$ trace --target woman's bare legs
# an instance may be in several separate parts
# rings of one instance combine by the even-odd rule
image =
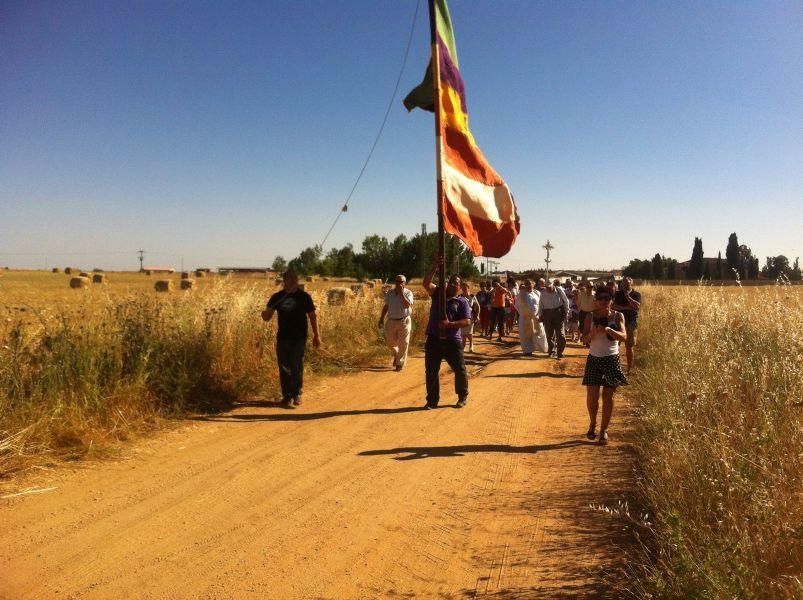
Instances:
[[[600,441],[603,442],[607,441],[607,433],[603,437],[603,433],[607,430],[612,414],[613,408],[613,398],[616,388],[614,387],[604,387],[602,390],[602,397],[603,401],[602,414],[600,433]]]
[[[587,407],[590,421],[588,438],[592,439],[596,436],[592,435],[595,431],[599,406],[599,402],[600,386],[587,386]]]

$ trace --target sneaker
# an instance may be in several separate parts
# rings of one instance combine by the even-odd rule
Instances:
[[[595,440],[597,436],[596,437],[595,427],[591,427],[588,431],[586,435],[586,437],[590,440]]]
[[[281,402],[281,406],[287,408],[291,407],[292,403],[292,398],[283,398]]]
[[[563,358],[563,354],[557,354],[556,359],[559,360]]]
[[[293,403],[294,406],[300,406],[302,405],[302,401],[300,397],[296,397],[298,398],[294,398],[292,403]]]
[[[550,349],[547,353],[547,357],[550,358],[552,357],[553,353],[552,349],[551,351]]]
[[[466,406],[467,402],[465,398],[460,398],[456,404],[455,407],[458,408],[462,408]]]
[[[402,365],[396,365],[395,367],[395,371],[398,372],[402,371],[403,367]]]
[[[431,403],[427,402],[424,407],[427,410],[433,410],[437,408],[437,405],[429,404]]]
[[[609,439],[608,436],[607,431],[603,430],[601,430],[599,436],[599,444],[601,445],[605,445],[607,444]]]

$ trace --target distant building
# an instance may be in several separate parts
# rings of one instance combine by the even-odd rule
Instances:
[[[261,274],[265,274],[271,272],[271,269],[267,267],[218,267],[217,269],[219,273],[223,275],[231,273],[253,274],[256,273]]]
[[[717,264],[718,258],[704,257],[703,260],[703,274],[705,274],[707,269],[709,277],[716,279],[717,277]],[[678,263],[678,276],[682,279],[689,279],[687,272],[691,263],[691,259],[683,262]],[[728,268],[725,258],[722,258],[722,262],[723,276],[726,276],[726,272]]]

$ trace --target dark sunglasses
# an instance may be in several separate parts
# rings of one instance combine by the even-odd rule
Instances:
[[[612,297],[608,296],[596,296],[596,300],[599,301],[610,301]]]

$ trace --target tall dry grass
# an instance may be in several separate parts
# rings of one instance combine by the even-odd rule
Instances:
[[[640,324],[639,374],[634,381],[640,404],[638,434],[643,500],[651,509],[648,526],[650,556],[634,587],[642,597],[679,598],[803,598],[803,371],[803,289],[781,286],[748,289],[730,288],[644,288],[645,307]]]
[[[57,454],[77,457],[107,450],[115,443],[152,428],[166,418],[226,408],[235,400],[262,395],[272,398],[279,387],[274,347],[276,320],[266,324],[259,318],[269,293],[263,285],[222,280],[193,293],[163,296],[151,292],[116,296],[103,293],[78,294],[68,302],[54,302],[45,295],[36,302],[14,303],[4,298],[0,320],[0,477],[19,469],[28,458]],[[307,352],[307,366],[311,372],[340,372],[370,363],[385,352],[376,324],[383,301],[374,294],[343,306],[327,306],[323,292],[314,292],[325,348]],[[422,320],[424,302],[417,305],[417,321]],[[419,338],[422,327],[415,327]]]

